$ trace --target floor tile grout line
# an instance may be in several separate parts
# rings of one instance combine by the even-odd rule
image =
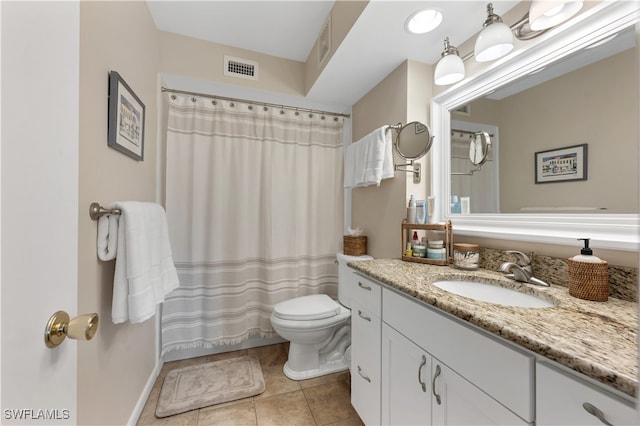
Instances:
[[[309,402],[306,393],[303,391],[305,390],[301,388],[301,391],[306,403],[309,410],[316,426],[318,425],[318,421],[315,414],[314,413]]]

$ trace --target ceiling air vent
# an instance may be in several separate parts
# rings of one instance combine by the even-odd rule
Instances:
[[[258,80],[258,63],[250,60],[237,58],[224,55],[224,75],[229,76],[253,80]]]
[[[331,49],[331,16],[330,14],[325,23],[319,36],[317,41],[318,61],[318,66],[322,66],[328,57]]]

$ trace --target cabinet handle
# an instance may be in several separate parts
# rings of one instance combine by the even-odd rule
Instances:
[[[590,414],[596,417],[605,425],[609,426],[613,426],[611,423],[607,421],[602,411],[593,405],[589,403],[586,402],[582,404],[583,408]]]
[[[365,320],[369,322],[371,322],[371,318],[363,314],[361,310],[358,310],[358,316]]]
[[[439,365],[438,366],[437,364],[436,369],[434,376],[432,380],[432,392],[436,399],[437,404],[441,406],[441,399],[440,395],[436,393],[436,381],[437,377],[441,374],[441,369]]]
[[[418,369],[418,381],[421,386],[423,392],[426,392],[427,388],[426,384],[423,380],[422,382],[421,374],[423,367],[427,364],[427,360],[425,355],[422,355],[422,358],[421,363]]]
[[[362,373],[362,370],[360,366],[358,364],[357,369],[357,371],[360,376],[365,380],[370,383],[371,383],[371,379]]]
[[[373,289],[369,286],[362,284],[362,282],[358,282],[358,286],[363,289],[370,291]]]

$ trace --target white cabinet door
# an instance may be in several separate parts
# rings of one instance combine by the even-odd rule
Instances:
[[[431,382],[430,378],[431,364],[431,356],[404,336],[383,322],[382,327],[382,389],[381,393],[382,401],[382,425],[427,425],[431,423]]]
[[[437,425],[526,425],[529,424],[492,398],[439,361],[433,357],[432,366],[432,424]]]
[[[570,376],[566,373],[544,363],[538,363],[536,370],[536,424],[541,425],[601,425],[609,423],[615,425],[638,425],[638,412],[633,403],[624,400],[586,382]]]
[[[381,348],[380,344],[381,334],[381,319],[360,304],[352,303],[352,330],[351,371],[351,401],[353,406],[362,420],[367,425],[380,425],[380,391],[381,387],[380,376],[380,370]]]

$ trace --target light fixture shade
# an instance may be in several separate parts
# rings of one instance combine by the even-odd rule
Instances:
[[[485,27],[480,33],[475,43],[474,54],[476,61],[481,62],[488,62],[499,58],[509,53],[514,47],[513,35],[511,29],[505,24],[501,22],[493,22]]]
[[[434,83],[437,85],[447,85],[455,83],[461,80],[465,77],[465,66],[460,56],[453,54],[448,54],[440,59],[436,66],[434,77]]]
[[[531,29],[537,31],[553,27],[565,21],[576,14],[583,6],[583,0],[560,0],[556,1],[542,0],[534,0],[531,4],[529,12],[529,24]]]

